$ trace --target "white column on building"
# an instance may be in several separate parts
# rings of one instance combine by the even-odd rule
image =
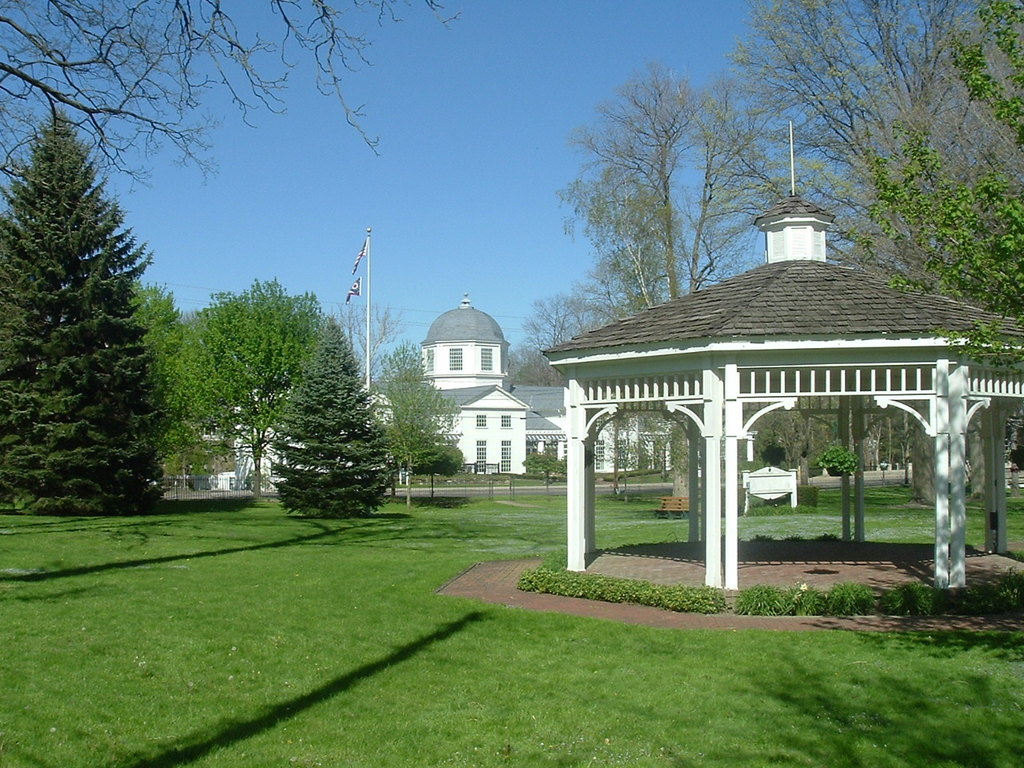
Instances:
[[[743,424],[742,404],[739,400],[739,373],[735,363],[730,363],[724,366],[724,470],[723,478],[724,492],[725,538],[724,585],[726,589],[734,590],[738,589],[738,491],[739,482],[738,459],[738,445]]]
[[[985,507],[985,541],[986,551],[1005,553],[1008,547],[1006,489],[1006,474],[1004,448],[1005,413],[993,402],[984,412],[982,426],[982,437],[985,448],[985,462],[986,486],[984,495]]]
[[[959,364],[949,375],[949,404],[950,444],[949,467],[950,497],[950,587],[962,587],[966,585],[966,484],[967,378],[968,368]]]
[[[864,466],[865,416],[863,402],[859,396],[853,405],[852,416],[852,434],[858,461],[858,469],[855,476],[854,491],[854,540],[860,542],[865,541],[865,499]]]
[[[688,542],[696,542],[701,540],[702,529],[701,522],[704,508],[700,472],[702,457],[700,429],[692,420],[688,420],[686,430],[688,445],[688,489],[690,508],[688,526]]]
[[[583,404],[583,391],[576,379],[570,376],[567,387],[566,401],[568,429],[567,440],[567,569],[574,571],[583,571],[586,567],[586,555],[588,551],[588,530],[586,509],[587,495],[585,486],[587,477],[585,436],[586,426],[586,410]]]
[[[710,366],[703,371],[703,399],[704,477],[703,489],[705,524],[705,584],[713,587],[722,587],[721,512],[721,447],[723,435],[723,404],[722,383],[718,371]]]
[[[935,571],[934,582],[936,587],[944,589],[950,586],[950,546],[949,471],[950,447],[949,390],[949,360],[941,359],[936,362],[935,371],[935,394],[933,402],[934,452],[935,537]]]
[[[598,429],[595,425],[583,441],[584,455],[584,479],[583,483],[584,505],[584,557],[597,550],[596,535],[596,470],[596,453],[595,448]]]
[[[842,541],[848,541],[852,540],[851,527],[850,478],[847,474],[843,474],[840,481],[841,495]],[[848,396],[840,396],[839,403],[838,426],[838,437],[840,445],[847,450],[850,444],[850,405]]]

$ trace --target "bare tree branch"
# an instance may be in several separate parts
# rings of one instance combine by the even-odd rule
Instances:
[[[215,89],[226,91],[246,122],[253,110],[281,111],[289,73],[303,61],[312,62],[317,89],[336,100],[346,120],[375,152],[378,139],[369,135],[361,125],[362,110],[346,98],[348,75],[369,63],[370,29],[401,20],[397,9],[414,4],[414,0],[269,0],[226,9],[220,0],[0,0],[0,172],[15,173],[28,143],[54,110],[60,110],[110,168],[138,175],[141,159],[161,146],[172,145],[183,160],[208,169],[206,134],[213,122],[200,111],[205,97]],[[417,0],[442,23],[447,23],[440,0]]]

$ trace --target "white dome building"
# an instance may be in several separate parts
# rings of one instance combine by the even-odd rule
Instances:
[[[525,455],[565,441],[564,406],[564,390],[560,387],[513,387],[508,380],[508,344],[498,323],[489,315],[474,308],[467,294],[458,307],[441,314],[431,325],[426,338],[421,345],[426,375],[431,382],[459,405],[461,411],[456,430],[457,444],[463,454],[467,471],[480,473],[524,473]],[[558,455],[565,455],[563,445]]]
[[[472,307],[467,293],[458,308],[443,313],[431,325],[426,338],[422,343],[425,368],[428,376],[438,388],[443,390],[491,385],[504,386],[508,367],[508,344],[498,323],[489,315]]]

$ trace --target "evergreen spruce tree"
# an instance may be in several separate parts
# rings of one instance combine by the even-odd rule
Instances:
[[[354,517],[370,515],[383,504],[390,474],[387,464],[389,456],[382,429],[374,417],[370,398],[362,384],[359,367],[347,338],[336,320],[328,317],[322,328],[314,354],[307,364],[302,381],[293,393],[276,450],[284,463],[275,467],[276,474],[284,480],[277,484],[281,502],[289,512],[321,517]]]
[[[71,126],[59,115],[42,130],[32,150],[30,163],[3,194],[8,208],[0,217],[0,497],[20,510],[41,514],[133,514],[149,510],[159,495],[159,469],[152,437],[156,421],[151,395],[149,355],[143,342],[144,330],[134,316],[133,285],[146,266],[145,255],[123,223],[121,209],[106,197],[86,148],[77,138]]]

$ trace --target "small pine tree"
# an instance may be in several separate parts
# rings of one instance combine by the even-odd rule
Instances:
[[[159,469],[152,435],[156,423],[144,329],[134,316],[133,285],[146,266],[145,254],[124,226],[120,207],[107,199],[84,146],[64,119],[59,116],[39,134],[28,166],[3,194],[9,208],[0,218],[0,497],[21,510],[41,514],[130,514],[148,511],[159,496]]]
[[[275,448],[283,463],[274,469],[282,481],[277,485],[281,502],[289,512],[319,517],[354,517],[370,515],[383,505],[390,475],[387,448],[382,430],[373,414],[370,398],[362,384],[358,365],[347,338],[336,320],[329,318],[322,329],[315,352],[307,364],[302,381],[294,392]]]

